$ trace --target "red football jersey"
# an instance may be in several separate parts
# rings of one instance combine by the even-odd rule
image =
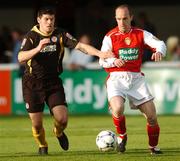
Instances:
[[[114,53],[116,58],[120,58],[125,61],[125,65],[119,68],[112,65],[111,65],[107,67],[102,65],[105,69],[107,72],[118,71],[140,72],[141,65],[142,63],[143,51],[145,48],[149,48],[154,52],[158,51],[162,53],[163,54],[165,54],[164,43],[163,43],[150,33],[141,29],[137,28],[133,28],[127,33],[121,33],[118,28],[119,27],[116,27],[106,34],[105,39],[104,37],[103,44],[101,50],[106,51],[110,50]]]

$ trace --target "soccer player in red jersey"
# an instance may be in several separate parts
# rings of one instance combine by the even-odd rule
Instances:
[[[149,139],[149,148],[152,154],[157,154],[161,153],[160,149],[157,147],[159,138],[160,128],[158,124],[155,106],[153,102],[154,97],[151,94],[149,90],[145,81],[145,77],[141,70],[143,51],[147,47],[151,49],[153,53],[151,58],[155,61],[160,61],[166,52],[166,47],[164,42],[160,40],[150,33],[144,30],[137,28],[131,26],[131,22],[133,18],[133,16],[127,4],[116,7],[115,16],[117,22],[117,26],[106,34],[103,41],[101,51],[113,51],[115,58],[101,59],[99,61],[100,64],[109,74],[107,81],[107,92],[109,104],[112,111],[112,116],[113,120],[116,130],[119,135],[118,140],[119,140],[118,147],[118,151],[123,152],[127,149],[125,148],[127,140],[126,125],[124,111],[124,105],[126,98],[128,98],[132,109],[138,109],[142,112],[145,117],[147,121],[147,131]]]

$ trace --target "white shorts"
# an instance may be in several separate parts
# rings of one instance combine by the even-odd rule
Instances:
[[[130,107],[133,109],[135,109],[140,105],[150,100],[154,99],[149,90],[146,82],[145,81],[144,76],[142,73],[138,72],[111,72],[106,84],[107,84],[107,91],[108,101],[110,101],[112,97],[116,96],[120,96],[124,98],[126,100],[127,97],[129,99]]]

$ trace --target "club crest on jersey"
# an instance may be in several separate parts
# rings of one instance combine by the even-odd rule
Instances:
[[[132,40],[128,37],[126,37],[124,41],[126,45],[130,45],[131,41]]]
[[[52,36],[50,39],[51,42],[56,43],[57,41],[57,37],[56,36]]]

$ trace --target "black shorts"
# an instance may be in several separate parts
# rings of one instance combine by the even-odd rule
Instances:
[[[50,79],[40,80],[29,78],[28,79],[24,77],[23,77],[22,81],[23,91],[23,97],[26,104],[26,108],[29,113],[43,112],[45,104],[46,103],[51,111],[52,108],[58,105],[63,105],[67,106],[62,80],[61,79],[57,77],[57,78]]]

